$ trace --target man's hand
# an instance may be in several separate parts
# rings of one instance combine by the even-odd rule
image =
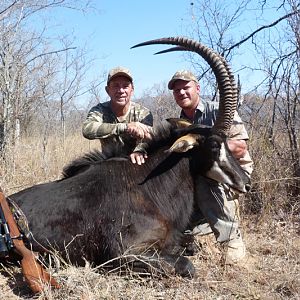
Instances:
[[[141,165],[146,162],[144,160],[148,158],[147,154],[140,152],[134,152],[130,154],[130,158],[132,163],[134,164],[138,163],[136,164]]]
[[[130,122],[132,123],[128,123],[126,132],[132,136],[138,139],[151,139],[151,131],[152,127],[149,126],[139,122]]]
[[[245,140],[240,140],[228,139],[227,142],[228,147],[231,152],[232,152],[233,156],[237,159],[242,158],[245,156],[247,149],[247,145]]]

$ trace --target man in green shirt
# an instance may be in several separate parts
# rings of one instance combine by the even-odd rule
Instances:
[[[101,150],[105,157],[111,157],[117,155],[129,155],[133,163],[142,164],[147,155],[143,153],[142,140],[150,137],[151,128],[153,125],[153,118],[152,113],[148,109],[137,103],[130,101],[134,91],[133,79],[129,69],[122,67],[116,67],[109,72],[105,89],[110,98],[110,101],[98,104],[91,109],[88,114],[86,119],[83,124],[82,131],[84,137],[88,139],[99,139],[101,146]]]
[[[213,232],[218,242],[222,245],[225,250],[225,258],[228,263],[234,263],[244,258],[246,254],[245,247],[239,227],[238,195],[232,192],[226,185],[220,184],[213,180],[202,177],[197,182],[198,188],[203,191],[202,197],[195,204],[195,211],[192,217],[191,232],[194,234],[200,233],[204,234]],[[200,98],[200,86],[198,80],[194,74],[187,70],[183,70],[175,73],[168,84],[168,88],[172,90],[175,101],[182,108],[180,117],[188,120],[194,124],[200,124],[208,126],[213,126],[218,112],[218,102],[214,101],[206,101]],[[229,148],[249,177],[253,167],[253,162],[247,149],[247,145],[248,135],[245,126],[237,112],[235,112],[232,125],[229,131],[227,142]]]

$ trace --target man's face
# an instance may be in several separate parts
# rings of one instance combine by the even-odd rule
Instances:
[[[126,105],[130,100],[134,90],[133,84],[132,83],[127,77],[123,76],[117,76],[111,80],[106,88],[106,91],[110,97],[112,103],[121,106],[126,106]]]
[[[183,109],[195,109],[197,106],[199,101],[200,85],[193,81],[176,80],[173,87],[173,95],[177,104]]]

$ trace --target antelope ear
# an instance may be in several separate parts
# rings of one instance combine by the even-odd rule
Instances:
[[[186,152],[194,147],[199,145],[198,141],[199,135],[193,134],[188,134],[184,136],[183,136],[176,140],[173,144],[167,151],[170,152],[174,152],[181,153]]]
[[[188,127],[193,124],[189,121],[185,119],[175,118],[168,118],[167,121],[171,124],[173,128],[184,128]]]

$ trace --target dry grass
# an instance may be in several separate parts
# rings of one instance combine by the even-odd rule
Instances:
[[[67,136],[64,142],[57,136],[51,136],[46,139],[33,139],[29,138],[19,141],[15,148],[11,149],[9,154],[11,158],[8,162],[0,164],[0,172],[1,176],[0,181],[0,185],[7,195],[38,183],[54,180],[60,177],[62,171],[62,167],[79,155],[92,149],[99,147],[99,142],[95,140],[91,141],[84,139],[79,132],[74,136],[68,138]]]
[[[283,209],[280,215],[271,214],[275,210],[280,211],[280,204],[285,201],[283,192],[276,194],[276,187],[265,184],[258,186],[262,200],[262,207],[272,206],[272,209],[260,209],[258,214],[246,215],[247,198],[242,204],[242,220],[243,231],[248,253],[247,258],[242,264],[231,266],[224,266],[221,262],[222,253],[217,247],[213,236],[197,237],[200,251],[192,259],[197,271],[196,277],[191,280],[171,275],[163,277],[158,276],[152,277],[139,276],[130,272],[121,276],[115,273],[105,274],[89,264],[82,268],[76,267],[61,261],[59,268],[53,268],[53,275],[62,286],[59,290],[45,288],[43,295],[33,296],[23,280],[19,267],[12,265],[0,265],[0,299],[78,299],[82,300],[89,299],[234,299],[300,299],[300,228],[299,217]],[[59,177],[63,165],[75,157],[91,148],[97,147],[97,143],[85,141],[79,136],[68,138],[63,147],[58,138],[49,138],[46,142],[35,140],[22,140],[12,154],[15,159],[10,164],[2,165],[1,171],[2,175],[0,184],[7,194],[11,193],[37,183],[52,180]],[[270,166],[270,162],[260,161],[257,166],[261,173]],[[260,179],[269,177],[267,173],[255,176]],[[278,202],[266,203],[270,197]]]

